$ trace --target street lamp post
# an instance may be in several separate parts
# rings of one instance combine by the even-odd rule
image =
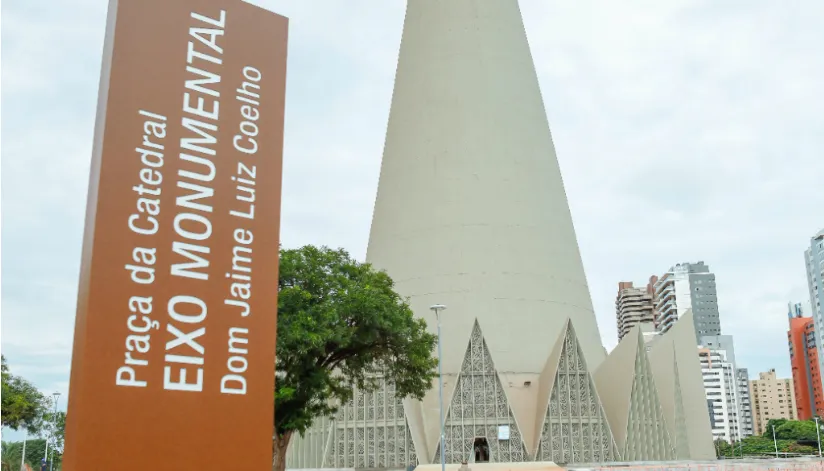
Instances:
[[[26,468],[25,467],[25,461],[26,445],[28,436],[28,432],[27,430],[24,439],[22,450],[21,465],[21,470]]]
[[[52,424],[55,425],[56,423],[57,404],[59,396],[60,396],[60,392],[54,392],[53,395],[54,410],[54,414],[52,418]],[[44,459],[47,463],[48,461],[49,443],[49,439],[53,438],[54,432],[50,431],[48,439],[46,441]],[[51,466],[53,467],[53,462]]]
[[[779,454],[778,449],[776,435],[775,431],[775,427],[776,426],[772,425],[772,429],[774,441],[775,453],[776,458],[778,458]]]
[[[818,448],[818,453],[820,459],[822,456],[821,440],[820,433],[819,417],[817,416],[813,419],[815,419],[817,436]]]
[[[440,450],[441,470],[445,471],[445,447],[444,416],[443,393],[442,353],[441,336],[441,329],[440,312],[446,309],[446,306],[441,304],[435,304],[430,307],[430,310],[434,311],[436,316],[437,324],[438,352],[438,365],[439,387],[440,422]]]

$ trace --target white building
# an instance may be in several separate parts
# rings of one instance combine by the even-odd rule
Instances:
[[[746,368],[739,368],[735,356],[734,341],[732,335],[715,335],[701,337],[701,344],[706,348],[723,351],[726,362],[731,364],[734,370],[735,374],[732,379],[734,386],[737,422],[731,426],[738,431],[737,435],[733,436],[734,440],[738,440],[738,434],[742,438],[753,435],[753,424],[752,411],[750,402],[749,383],[748,373]]]
[[[819,353],[818,358],[820,371],[824,371],[824,228],[811,238],[809,248],[804,252],[805,260],[805,271],[807,275],[809,294],[816,335],[816,347]],[[824,376],[823,374],[821,387],[824,388]]]
[[[739,441],[743,437],[739,422],[738,382],[734,363],[728,360],[727,352],[722,348],[703,346],[699,346],[698,351],[701,365],[710,423],[714,440],[722,439],[730,443]]]
[[[709,335],[720,335],[721,331],[720,320],[717,298],[715,275],[704,262],[700,261],[696,263],[679,263],[672,267],[663,275],[654,282],[655,306],[656,317],[655,322],[657,329],[662,332],[668,331],[676,321],[682,317],[688,310],[692,310],[695,330],[698,343],[701,337]]]

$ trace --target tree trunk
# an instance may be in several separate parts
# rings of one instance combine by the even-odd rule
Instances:
[[[289,443],[293,432],[289,431],[281,436],[277,436],[273,441],[273,452],[272,471],[285,471],[286,467],[286,455]]]

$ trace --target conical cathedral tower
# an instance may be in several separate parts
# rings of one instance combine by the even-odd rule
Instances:
[[[476,317],[487,333],[487,342],[500,371],[539,373],[567,317],[572,318],[588,362],[596,368],[604,355],[561,176],[517,0],[411,0],[408,5],[368,250],[367,260],[393,277],[401,294],[409,296],[416,314],[435,322],[428,307],[436,302],[448,305],[444,320],[444,371],[457,374]]]
[[[439,302],[448,306],[443,316],[443,364],[447,404],[452,396],[476,319],[518,424],[523,431],[533,430],[537,409],[537,382],[556,340],[571,318],[588,364],[594,369],[606,356],[600,339],[569,208],[517,0],[409,0],[407,10],[366,261],[392,275],[399,293],[410,298],[412,309],[435,329],[435,320],[428,306]],[[437,392],[435,388],[423,404],[408,404],[408,414],[414,439],[432,455],[438,440]]]
[[[430,305],[445,304],[442,320],[446,461],[452,464],[464,461],[589,463],[619,460],[628,449],[636,460],[650,447],[626,446],[628,426],[649,419],[653,432],[665,433],[658,408],[638,406],[654,386],[644,352],[636,342],[626,347],[628,361],[613,361],[629,379],[639,370],[646,381],[638,387],[627,387],[622,401],[604,401],[592,376],[605,359],[556,154],[517,0],[408,0],[407,10],[366,261],[392,276],[398,292],[409,299],[415,315],[425,319],[433,333],[437,324]],[[367,468],[434,463],[439,462],[439,405],[437,380],[423,401],[398,400],[390,383],[373,393],[360,392],[332,418],[318,422],[317,427],[289,447],[290,468],[348,467]],[[616,429],[609,419],[630,415]]]

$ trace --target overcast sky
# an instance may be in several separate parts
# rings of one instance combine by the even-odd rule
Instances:
[[[749,368],[751,376],[773,367],[784,377],[790,374],[786,334],[788,301],[809,302],[802,254],[812,235],[824,226],[824,53],[824,2],[759,0],[653,1],[521,0],[521,7],[549,118],[604,343],[610,349],[617,343],[613,304],[619,280],[643,283],[678,262],[704,260],[716,274],[723,333],[734,335],[738,365]],[[67,393],[78,273],[106,6],[105,0],[5,0],[2,11],[2,351],[13,369],[44,390]],[[285,246],[320,244],[344,247],[359,259],[364,259],[405,8],[402,0],[262,0],[254,2],[291,18],[287,96],[282,239]]]

